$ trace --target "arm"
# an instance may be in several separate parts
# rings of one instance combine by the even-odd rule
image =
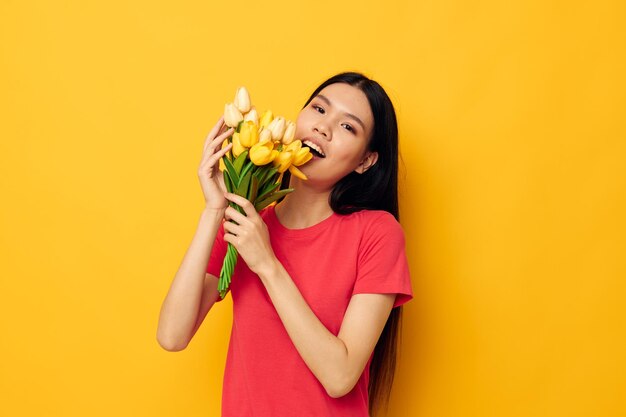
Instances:
[[[276,259],[268,269],[260,271],[259,275],[290,337],[299,353],[309,368],[324,387],[331,397],[336,398],[349,393],[355,385],[367,363],[382,332],[395,300],[396,294],[357,294],[353,295],[346,312],[338,336],[333,335],[317,318],[280,262]]]
[[[185,348],[195,333],[207,313],[218,298],[217,287],[217,280],[206,272],[208,261],[228,203],[223,196],[225,189],[222,175],[218,167],[218,160],[229,151],[232,143],[218,150],[228,136],[232,134],[233,128],[224,130],[223,117],[221,117],[206,138],[198,174],[206,204],[200,218],[197,230],[171,285],[161,308],[157,332],[157,341],[166,350],[177,351]]]
[[[196,232],[171,285],[161,308],[157,332],[157,341],[165,349],[169,351],[176,351],[183,350],[192,338],[207,313],[218,298],[217,285],[217,279],[205,272],[213,244],[222,220],[224,211],[218,210],[204,209],[201,215]]]

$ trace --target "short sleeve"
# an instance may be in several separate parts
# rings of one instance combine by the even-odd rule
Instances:
[[[393,307],[397,307],[404,304],[413,298],[408,263],[406,255],[404,233],[399,222],[388,212],[379,212],[368,221],[359,249],[356,281],[353,290],[353,294],[362,293],[393,293],[397,294]]]
[[[226,254],[227,244],[224,240],[224,232],[223,221],[217,232],[213,245],[207,266],[206,272],[214,276],[219,278],[224,258]],[[222,298],[218,296],[217,302],[222,301]]]

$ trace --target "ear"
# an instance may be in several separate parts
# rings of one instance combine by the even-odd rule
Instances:
[[[378,157],[378,153],[376,152],[370,152],[368,151],[363,159],[359,165],[354,171],[360,174],[364,173],[366,171],[377,162]]]

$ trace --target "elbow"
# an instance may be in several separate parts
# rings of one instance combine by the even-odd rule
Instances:
[[[159,345],[165,350],[171,352],[176,352],[184,350],[186,347],[187,346],[172,344],[159,342]]]
[[[176,352],[184,350],[187,347],[188,343],[182,343],[171,338],[166,337],[158,332],[157,333],[157,339],[156,337],[158,343],[164,350],[172,352]]]
[[[350,392],[351,391],[352,391],[353,386],[337,386],[339,387],[327,388],[326,387],[326,391],[329,396],[336,399],[344,396]]]
[[[333,381],[330,381],[323,385],[328,395],[333,398],[338,398],[342,397],[351,392],[356,384],[356,381],[352,378],[345,377],[341,378],[337,378]]]

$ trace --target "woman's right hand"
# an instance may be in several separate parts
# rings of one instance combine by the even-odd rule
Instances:
[[[223,120],[223,115],[218,121],[206,138],[201,162],[198,171],[199,180],[201,185],[205,200],[207,209],[216,210],[225,210],[228,206],[228,200],[223,196],[226,191],[222,172],[219,169],[219,159],[231,149],[232,143],[221,149],[222,144],[225,139],[232,135],[235,129],[231,128],[224,130],[225,126]]]

